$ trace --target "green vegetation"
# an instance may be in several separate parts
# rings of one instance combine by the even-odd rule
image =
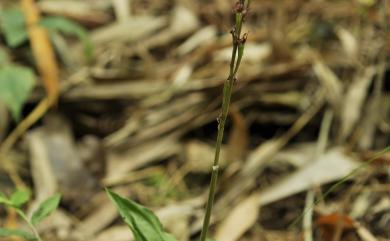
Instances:
[[[200,241],[206,241],[207,233],[209,227],[211,214],[217,181],[219,166],[219,159],[224,131],[225,123],[228,115],[231,96],[234,84],[237,80],[236,76],[243,56],[245,44],[247,38],[247,34],[241,34],[242,26],[245,21],[246,15],[249,9],[250,0],[238,0],[234,8],[235,16],[235,25],[231,31],[233,46],[229,75],[224,85],[223,92],[222,110],[220,116],[218,119],[218,130],[215,153],[215,156],[212,168],[212,174],[209,195],[206,207],[206,211],[201,234]],[[135,237],[136,241],[155,241],[162,240],[167,241],[176,240],[171,236],[164,232],[160,223],[155,215],[147,209],[129,200],[121,198],[120,196],[108,190],[107,192],[111,199],[116,205],[123,219],[129,226]]]
[[[6,9],[7,10],[0,11],[0,25],[8,46],[13,48],[18,47],[24,43],[28,40],[28,35],[25,20],[23,13],[20,9],[16,8]],[[88,58],[92,57],[92,45],[87,33],[85,29],[80,25],[75,22],[65,18],[61,17],[43,17],[40,22],[41,26],[45,27],[50,32],[56,33],[58,32],[70,36],[75,36],[84,43],[84,49],[85,53]]]
[[[16,236],[21,237],[28,240],[36,240],[41,241],[42,239],[37,231],[36,227],[39,223],[53,212],[58,206],[61,198],[59,194],[57,194],[47,199],[39,205],[39,206],[33,213],[31,218],[28,218],[24,211],[22,210],[22,206],[27,203],[30,199],[30,191],[24,189],[20,189],[16,191],[8,198],[3,194],[0,193],[0,204],[2,204],[9,208],[14,209],[19,216],[27,223],[31,231],[29,232],[24,230],[16,229],[0,228],[0,237],[7,237]]]
[[[107,189],[106,191],[108,195],[117,208],[121,216],[124,221],[129,227],[134,235],[135,241],[177,241],[172,235],[164,231],[163,227],[159,220],[152,211],[130,200],[126,199],[115,193]],[[212,241],[214,240],[208,239],[208,241]]]
[[[16,121],[20,120],[22,108],[33,88],[35,83],[35,77],[32,69],[20,66],[12,62],[7,58],[7,54],[0,49],[0,99],[7,107]],[[0,10],[0,33],[4,36],[6,44],[11,48],[15,48],[19,47],[28,41],[28,35],[24,16],[22,11],[17,8],[8,8],[10,9]],[[83,42],[85,55],[89,59],[92,57],[93,53],[92,45],[84,28],[78,24],[70,20],[60,17],[43,17],[40,24],[45,27],[51,33],[60,33],[66,35],[75,36]]]
[[[35,83],[35,77],[31,69],[24,67],[16,65],[10,64],[11,65],[5,64],[7,65],[0,66],[0,100],[8,107],[11,112],[14,119],[19,121],[20,117],[22,108],[30,93]]]

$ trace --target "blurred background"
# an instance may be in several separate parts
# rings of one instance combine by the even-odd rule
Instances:
[[[38,0],[0,0],[0,190],[7,195],[20,186],[29,187],[34,195],[26,210],[59,191],[62,195],[61,206],[39,228],[44,240],[85,241],[131,241],[132,235],[105,194],[103,188],[107,187],[156,211],[165,228],[181,241],[197,240],[200,233],[209,182],[224,82],[228,76],[232,42],[230,32],[233,25],[232,0]],[[354,241],[390,240],[390,154],[386,148],[390,145],[390,71],[388,64],[390,3],[386,0],[253,0],[243,30],[249,36],[233,93],[221,157],[221,170],[210,236],[219,241],[295,240]],[[0,226],[23,227],[20,221],[11,210],[0,209]]]

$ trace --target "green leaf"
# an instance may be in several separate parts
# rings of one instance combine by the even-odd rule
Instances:
[[[0,237],[7,237],[16,236],[21,237],[27,240],[37,240],[37,238],[33,235],[25,231],[21,230],[14,229],[0,228]]]
[[[0,99],[10,110],[14,119],[19,121],[21,110],[31,91],[35,83],[34,76],[33,72],[29,68],[14,66],[6,66],[0,69]]]
[[[33,214],[31,219],[31,223],[34,225],[36,225],[41,221],[55,210],[58,206],[60,202],[61,197],[60,194],[57,194],[53,196],[44,201],[39,207]]]
[[[10,204],[14,207],[18,208],[20,207],[27,202],[30,198],[30,192],[26,189],[19,189],[13,193],[10,198]]]
[[[11,205],[11,203],[9,199],[4,195],[1,193],[0,194],[0,204]]]
[[[2,29],[4,33],[6,42],[10,47],[16,47],[20,45],[27,40],[28,36],[28,34],[26,28],[25,19],[23,14],[21,10],[19,9],[6,9],[8,10],[4,10],[0,11],[0,26]]]
[[[130,200],[121,197],[117,194],[106,189],[108,195],[116,206],[121,216],[127,225],[129,226],[133,233],[136,241],[174,241],[175,239],[170,235],[164,232],[161,224],[157,217],[148,209]]]
[[[61,17],[46,17],[42,19],[40,24],[45,27],[49,30],[56,31],[58,31],[66,35],[76,36],[77,37],[83,42],[84,48],[84,52],[87,57],[87,58],[91,58],[93,54],[93,47],[87,32],[82,26],[75,22]]]

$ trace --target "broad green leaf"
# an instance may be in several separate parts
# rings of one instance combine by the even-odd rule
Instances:
[[[60,202],[61,197],[60,194],[57,194],[53,196],[44,201],[39,207],[33,214],[31,219],[31,223],[34,225],[36,225],[41,221],[55,210],[58,206]]]
[[[121,197],[115,193],[107,190],[108,195],[116,206],[121,216],[127,225],[129,226],[133,233],[136,241],[174,241],[170,235],[164,232],[161,224],[157,217],[148,209],[130,200]]]
[[[0,237],[7,237],[16,236],[21,237],[27,240],[37,240],[37,239],[34,235],[22,230],[13,229],[1,228],[0,229]]]
[[[13,193],[10,198],[10,204],[14,207],[18,208],[20,207],[27,202],[30,198],[30,192],[26,189],[19,189]]]
[[[93,54],[93,48],[87,32],[82,26],[75,22],[61,17],[46,17],[41,20],[41,25],[45,27],[49,30],[56,31],[58,31],[66,35],[76,36],[78,38],[83,42],[85,55],[89,58],[91,58]]]
[[[28,36],[28,34],[26,28],[25,19],[23,14],[21,10],[19,9],[6,9],[8,10],[4,10],[0,11],[0,26],[5,36],[6,43],[11,47],[16,47],[20,45],[27,40]]]
[[[14,119],[17,120],[20,118],[20,114],[23,106],[29,95],[34,85],[34,75],[31,69],[12,65],[13,66],[6,66],[0,69],[0,99],[10,110]]]

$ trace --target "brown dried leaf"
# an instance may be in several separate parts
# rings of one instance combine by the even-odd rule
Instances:
[[[378,241],[378,240],[368,229],[363,226],[358,222],[355,222],[355,227],[356,225],[357,232],[360,238],[364,241]]]
[[[171,136],[163,138],[157,140],[146,142],[140,145],[125,152],[121,153],[114,152],[108,153],[107,174],[103,181],[104,185],[110,185],[119,182],[124,178],[128,176],[128,173],[135,169],[148,164],[154,161],[163,159],[172,155],[178,152],[180,148],[179,144],[175,138]]]
[[[67,0],[58,0],[54,1],[50,0],[40,0],[37,4],[42,12],[45,14],[60,16],[72,19],[88,26],[95,26],[104,24],[110,21],[111,17],[109,13],[104,11],[104,9],[100,9],[94,5],[87,1]]]
[[[243,200],[230,212],[229,216],[225,218],[221,225],[218,228],[216,234],[216,240],[221,241],[234,241],[238,240],[245,232],[251,228],[256,221],[258,216],[260,206],[258,204],[258,199],[259,199],[258,195],[251,195]]]
[[[344,228],[353,229],[354,227],[354,220],[348,216],[347,215],[335,214],[332,214],[328,215],[321,215],[321,216],[317,218],[316,223],[318,225],[324,225],[336,227],[339,225]]]
[[[349,174],[357,165],[351,158],[347,156],[339,149],[334,149],[325,154],[313,162],[304,167],[280,182],[263,191],[253,194],[234,209],[223,224],[221,229],[219,229],[218,234],[221,235],[223,241],[228,240],[236,240],[251,227],[256,222],[256,218],[252,217],[253,213],[257,214],[260,207],[261,206],[274,202],[317,185],[321,185],[333,181],[337,180]],[[225,236],[222,232],[229,232],[230,228],[232,232]]]
[[[362,108],[365,99],[367,95],[370,84],[371,83],[376,72],[374,67],[368,67],[361,76],[360,73],[349,86],[349,87],[342,103],[341,118],[341,138],[344,139],[348,137],[352,131],[360,117],[362,112]]]
[[[335,236],[338,232],[338,230],[342,232],[340,234],[344,237],[343,240],[351,240],[351,232],[349,232],[355,230],[354,224],[354,220],[349,217],[350,216],[339,214],[332,214],[328,215],[323,215],[318,218],[317,217],[316,224],[321,232],[323,239],[327,241],[331,241],[335,240]]]
[[[200,24],[198,18],[193,11],[179,4],[173,9],[169,27],[165,29],[159,33],[146,40],[142,43],[142,48],[149,49],[165,45],[180,38],[184,37],[196,31]]]
[[[212,25],[204,27],[196,32],[177,48],[177,51],[179,55],[184,55],[190,53],[191,51],[204,44],[215,40],[217,36],[217,30],[215,26]]]
[[[58,189],[58,185],[57,180],[54,173],[52,169],[50,158],[46,148],[45,139],[45,133],[41,128],[36,130],[32,131],[28,134],[27,138],[31,155],[30,160],[31,169],[34,183],[36,200],[33,206],[37,207],[43,201],[53,195]]]
[[[244,166],[243,165],[242,172],[243,176],[250,176],[250,173],[257,169],[265,164],[270,161],[271,157],[272,159],[276,153],[283,147],[286,142],[284,138],[278,138],[276,139],[272,139],[262,144],[258,147],[251,153],[250,154],[247,161]]]
[[[117,21],[123,21],[127,20],[130,16],[130,1],[128,0],[113,0],[113,4],[112,2],[114,8]]]
[[[214,157],[215,153],[215,147],[206,143],[193,140],[195,141],[188,142],[185,146],[186,159],[186,163],[191,166],[190,169],[194,172],[210,172],[210,166],[213,162]],[[220,157],[220,166],[223,167],[226,165],[227,157],[225,148],[222,147]]]
[[[322,62],[318,59],[314,64],[313,66],[314,72],[317,76],[323,86],[325,87],[329,101],[335,106],[337,106],[340,102],[342,95],[342,89],[343,87],[341,82],[335,73],[327,66]]]
[[[284,179],[278,183],[263,191],[259,195],[261,205],[265,205],[308,189],[314,186],[318,186],[327,183],[343,178],[351,172],[357,167],[357,163],[350,157],[346,155],[342,149],[332,149],[312,162],[302,168]]]
[[[161,28],[167,25],[168,21],[167,17],[138,16],[137,16],[121,22],[117,22],[107,26],[102,27],[92,32],[90,36],[93,43],[96,45],[107,43],[114,40],[121,42],[130,42],[139,40],[147,36]]]
[[[341,42],[342,45],[345,51],[349,58],[353,59],[353,60],[357,58],[358,50],[359,50],[358,47],[357,39],[355,38],[351,32],[344,28],[340,27],[336,28],[336,33]]]

